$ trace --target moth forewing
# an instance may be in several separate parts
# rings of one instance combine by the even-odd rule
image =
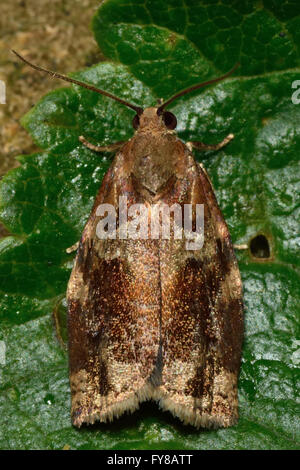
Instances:
[[[69,284],[70,375],[71,379],[73,423],[78,426],[85,422],[106,421],[137,408],[140,402],[151,398],[157,401],[163,409],[170,411],[185,423],[200,427],[229,426],[237,422],[237,381],[240,361],[242,337],[242,300],[241,281],[228,229],[217,203],[211,184],[205,172],[195,161],[190,151],[176,136],[151,122],[151,126],[146,126],[139,132],[118,152],[112,165],[102,184],[89,220],[85,228]],[[185,204],[204,205],[204,244],[200,250],[186,250],[186,238],[167,240],[161,236],[144,240],[117,237],[113,240],[100,240],[95,237],[96,211],[99,204],[113,203],[118,210],[120,197],[126,197],[128,211],[133,204],[142,203],[149,206],[163,204],[170,207],[177,201],[183,212]],[[154,107],[146,111],[147,119],[156,112]],[[151,233],[150,218],[147,232]]]

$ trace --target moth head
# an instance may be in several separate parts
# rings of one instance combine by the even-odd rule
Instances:
[[[150,107],[144,109],[140,115],[136,114],[133,119],[132,124],[134,129],[157,129],[164,130],[166,129],[171,130],[175,129],[177,124],[177,120],[174,114],[168,111],[165,111],[158,113],[158,107]]]

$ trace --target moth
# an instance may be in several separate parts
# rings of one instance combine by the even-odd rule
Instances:
[[[72,423],[79,428],[83,423],[108,422],[127,412],[136,410],[141,402],[151,399],[157,401],[163,410],[167,410],[187,424],[206,428],[229,427],[238,421],[237,383],[240,365],[243,330],[243,310],[241,277],[227,225],[219,208],[211,182],[203,166],[195,161],[191,148],[215,150],[222,149],[233,137],[232,133],[217,145],[206,145],[201,142],[183,143],[176,135],[176,117],[165,108],[180,96],[199,88],[226,79],[233,70],[223,76],[191,87],[154,106],[143,109],[96,87],[34,65],[16,53],[18,57],[33,68],[107,96],[134,110],[133,126],[136,131],[131,139],[108,146],[96,146],[80,136],[80,142],[93,151],[116,151],[115,157],[99,189],[92,211],[83,231],[67,290],[70,382],[72,403],[71,408]],[[176,203],[183,209],[186,204],[194,205],[201,204],[204,208],[204,242],[201,249],[186,250],[186,240],[173,238],[135,239],[120,237],[101,239],[97,236],[98,207],[104,204],[119,208],[120,197],[126,197],[128,207],[142,203],[151,209],[155,205]],[[122,229],[117,215],[116,232]]]

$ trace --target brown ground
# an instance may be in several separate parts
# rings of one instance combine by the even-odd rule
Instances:
[[[22,154],[27,154],[37,150],[30,137],[19,123],[20,118],[47,92],[59,86],[57,81],[49,79],[19,62],[11,52],[13,48],[33,62],[63,73],[68,73],[91,65],[98,62],[103,58],[95,41],[90,27],[91,19],[102,1],[94,0],[0,0],[0,79],[6,83],[6,104],[0,104],[0,177],[4,175],[8,170],[18,165],[15,156]],[[0,225],[0,237],[5,231]]]

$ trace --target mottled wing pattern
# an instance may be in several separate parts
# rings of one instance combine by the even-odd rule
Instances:
[[[240,362],[243,331],[242,306],[242,288],[240,275],[228,229],[218,205],[209,179],[203,167],[190,160],[187,178],[190,183],[189,202],[193,204],[204,204],[205,222],[204,232],[205,236],[203,249],[194,251],[187,251],[182,241],[161,242],[160,257],[162,288],[162,314],[161,327],[162,357],[163,364],[161,384],[156,393],[162,408],[170,411],[185,423],[200,427],[212,427],[229,426],[237,422],[238,415],[237,384]]]
[[[184,422],[199,427],[229,426],[237,422],[237,380],[239,371],[242,339],[242,289],[240,275],[227,226],[218,207],[210,181],[203,168],[197,165],[183,143],[175,172],[157,194],[149,199],[144,190],[133,177],[121,150],[117,155],[114,163],[103,181],[89,220],[84,231],[68,287],[69,314],[68,319],[71,393],[72,397],[72,420],[75,425],[111,420],[126,411],[136,409],[141,401],[152,398],[158,400],[162,408],[170,411]],[[141,202],[174,204],[204,204],[205,224],[205,239],[203,248],[195,251],[186,249],[186,240],[162,240],[99,240],[96,234],[96,209],[100,203],[111,203],[117,208],[119,194],[128,197],[128,205]]]
[[[111,420],[127,410],[131,411],[138,407],[139,402],[151,397],[152,389],[151,374],[155,367],[159,345],[160,289],[158,246],[158,241],[144,240],[101,240],[96,236],[96,209],[100,203],[111,203],[118,209],[117,197],[120,191],[118,184],[122,186],[123,195],[127,194],[131,203],[135,202],[135,191],[127,177],[123,173],[124,164],[122,151],[117,155],[114,163],[103,181],[90,217],[84,230],[71,276],[68,286],[68,304],[69,358],[71,393],[72,400],[71,411],[73,425],[79,426],[83,423],[92,423],[97,420],[104,421]]]

